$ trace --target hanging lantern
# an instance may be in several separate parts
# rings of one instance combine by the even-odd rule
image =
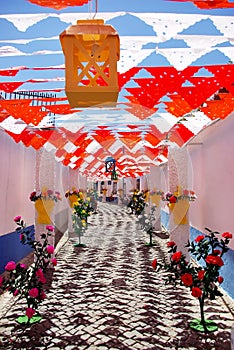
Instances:
[[[111,173],[115,172],[115,163],[116,163],[115,159],[111,157],[107,157],[105,161],[105,168],[106,172],[111,172]]]
[[[71,107],[86,107],[103,104],[113,104],[117,102],[119,89],[118,83],[117,66],[117,61],[119,60],[120,50],[119,38],[118,34],[112,26],[104,24],[104,20],[100,19],[95,19],[91,20],[78,20],[76,25],[72,25],[60,34],[60,41],[65,57],[65,78],[66,82],[65,89],[68,100]]]
[[[111,176],[111,180],[116,181],[118,180],[118,175],[116,171],[112,171]]]

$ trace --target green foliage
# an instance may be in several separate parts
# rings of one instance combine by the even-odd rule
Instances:
[[[146,203],[145,204],[146,194],[143,192],[141,192],[137,190],[135,190],[127,206],[129,208],[129,212],[132,214],[134,214],[137,216],[141,214],[145,207]]]

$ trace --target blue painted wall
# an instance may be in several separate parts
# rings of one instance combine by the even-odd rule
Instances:
[[[29,254],[32,250],[32,248],[27,245],[23,245],[20,241],[19,237],[19,233],[14,231],[14,232],[6,234],[7,235],[0,236],[0,274],[4,272],[5,270],[5,265],[6,265],[8,261],[13,261],[17,262]],[[34,235],[34,225],[27,227]]]
[[[224,266],[220,268],[220,275],[222,275],[224,279],[224,280],[221,286],[226,293],[233,298],[234,298],[234,250],[230,249],[229,250],[222,258],[224,262]],[[169,214],[162,210],[161,213],[161,221],[163,226],[167,229],[168,229],[169,223]],[[190,227],[190,241],[194,240],[197,236],[205,233],[205,229],[203,233],[193,227]]]

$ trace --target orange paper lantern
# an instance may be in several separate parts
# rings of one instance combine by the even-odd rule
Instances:
[[[102,104],[112,104],[117,101],[119,89],[118,85],[117,62],[119,59],[120,50],[118,34],[112,26],[104,24],[103,19],[96,19],[94,20],[78,20],[76,25],[71,26],[60,34],[60,40],[65,57],[65,74],[66,84],[65,89],[67,97],[71,107],[87,107]]]

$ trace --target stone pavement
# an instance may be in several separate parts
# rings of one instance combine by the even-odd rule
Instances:
[[[16,323],[17,316],[22,313],[24,305],[20,302],[13,303],[11,298],[3,301],[5,306],[1,311],[0,328],[0,349],[69,350],[80,350],[84,349],[95,350],[133,350],[166,349],[231,350],[230,333],[233,322],[233,305],[231,300],[219,298],[207,304],[205,309],[206,317],[215,321],[218,325],[218,331],[207,335],[192,331],[188,325],[190,320],[199,316],[198,301],[191,296],[188,289],[181,287],[174,288],[170,285],[165,285],[165,272],[156,273],[150,265],[153,258],[162,259],[167,250],[166,245],[166,236],[155,236],[156,246],[150,248],[145,245],[148,238],[137,226],[135,217],[128,214],[125,209],[117,205],[99,202],[98,213],[89,218],[89,226],[86,236],[82,238],[82,242],[86,244],[85,248],[74,247],[71,239],[61,240],[57,255],[58,265],[54,272],[52,284],[47,293],[47,298],[39,309],[43,318],[41,322],[28,328],[24,328]]]

